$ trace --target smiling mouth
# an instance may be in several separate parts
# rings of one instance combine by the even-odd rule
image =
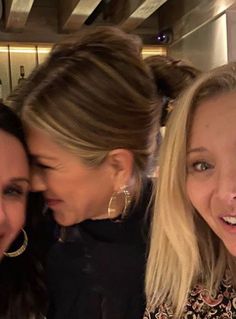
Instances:
[[[226,217],[221,217],[221,220],[228,225],[232,226],[236,226],[236,216],[224,216]]]

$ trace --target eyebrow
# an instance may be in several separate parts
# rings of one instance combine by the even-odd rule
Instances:
[[[22,177],[15,177],[17,178],[13,178],[9,181],[14,182],[27,182],[25,183],[30,184],[30,182],[28,178]]]
[[[208,150],[206,148],[202,147],[197,147],[199,148],[194,148],[187,150],[187,155],[191,154],[192,153],[205,152]]]

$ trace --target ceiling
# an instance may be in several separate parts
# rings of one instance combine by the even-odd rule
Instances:
[[[144,37],[152,37],[156,34],[157,22],[155,15],[156,11],[168,0],[1,0],[3,5],[3,14],[0,26],[0,41],[11,40],[15,39],[21,41],[25,38],[28,41],[39,41],[39,37],[44,42],[56,41],[62,34],[74,32],[82,28],[92,25],[117,25],[127,31],[137,33]]]
[[[51,43],[59,40],[65,36],[65,34],[74,32],[83,28],[96,25],[117,25],[127,31],[138,34],[141,36],[145,44],[157,44],[157,34],[160,30],[171,28],[173,32],[173,42],[185,36],[203,24],[208,22],[214,19],[230,7],[235,10],[236,6],[236,0],[0,0],[3,6],[3,13],[0,22],[0,42],[32,42]]]

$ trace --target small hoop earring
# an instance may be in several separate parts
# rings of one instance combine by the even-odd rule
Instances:
[[[124,207],[122,213],[121,211],[122,218],[124,218],[127,212],[127,210],[131,202],[131,195],[127,188],[126,184],[125,186],[121,187],[119,191],[115,191],[112,195],[109,202],[108,207],[108,217],[111,219],[113,219],[119,215],[116,211],[115,205],[114,205],[118,198],[119,197],[122,195],[124,196]]]
[[[14,251],[10,252],[4,252],[4,256],[12,258],[16,257],[20,255],[26,250],[28,243],[28,237],[26,232],[22,227],[21,231],[22,230],[24,236],[24,240],[22,245],[21,246],[21,247]]]

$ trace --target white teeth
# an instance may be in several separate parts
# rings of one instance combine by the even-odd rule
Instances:
[[[225,222],[229,224],[236,225],[236,216],[228,216],[226,217],[222,217],[222,218]]]

